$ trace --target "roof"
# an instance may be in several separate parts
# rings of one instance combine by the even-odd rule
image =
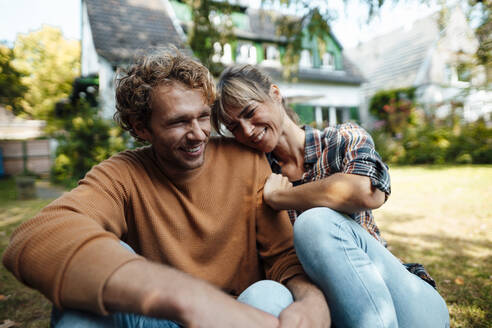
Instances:
[[[377,37],[352,49],[346,49],[346,53],[352,61],[356,62],[359,67],[366,78],[368,83],[366,87],[367,93],[372,93],[377,90],[412,86],[416,80],[420,71],[440,36],[439,29],[437,22],[437,17],[435,14],[419,20],[418,20],[409,28],[401,28],[385,35]]]
[[[113,64],[129,62],[142,50],[150,48],[163,47],[171,44],[188,51],[165,8],[163,0],[83,0],[85,1],[96,52]]]
[[[348,57],[342,54],[343,58],[343,71],[330,71],[319,68],[300,68],[297,76],[300,81],[327,82],[350,84],[359,85],[366,81],[363,75],[357,67]],[[275,67],[265,67],[261,66],[260,68],[276,79],[282,79],[283,69]]]
[[[235,32],[237,36],[251,39],[281,42],[285,42],[287,41],[286,37],[277,35],[277,24],[280,20],[285,18],[294,20],[298,20],[300,17],[282,15],[277,12],[268,10],[248,8],[246,12],[249,20],[249,27],[246,29],[237,29]],[[341,50],[344,48],[330,29],[329,35]]]

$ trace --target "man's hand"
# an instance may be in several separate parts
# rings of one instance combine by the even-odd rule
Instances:
[[[237,301],[233,298],[204,281],[195,278],[167,266],[146,261],[133,261],[122,266],[110,277],[103,291],[103,297],[105,305],[110,311],[131,312],[153,317],[169,319],[181,323],[190,328],[210,328],[214,327],[225,328],[248,328],[252,327],[269,328],[278,328],[279,320],[274,316]]]
[[[264,186],[263,196],[266,203],[271,207],[276,210],[282,210],[276,204],[279,193],[287,191],[292,188],[292,183],[288,179],[288,178],[279,174],[272,173],[268,178]]]
[[[297,276],[288,281],[287,285],[294,295],[295,299],[295,302],[281,312],[279,319],[281,328],[329,328],[331,325],[331,317],[327,303],[323,294],[316,286],[309,282],[306,278]]]

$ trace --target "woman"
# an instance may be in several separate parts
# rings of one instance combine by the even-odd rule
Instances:
[[[264,199],[273,209],[288,210],[294,226],[294,238],[297,254],[307,274],[323,291],[330,307],[334,324],[339,327],[449,327],[449,316],[445,302],[431,284],[413,274],[384,247],[384,242],[374,221],[371,210],[380,207],[390,194],[390,183],[388,169],[375,150],[372,139],[366,131],[354,124],[345,124],[320,131],[307,126],[300,128],[287,113],[279,88],[269,77],[251,65],[241,65],[228,68],[222,73],[218,85],[218,96],[213,113],[213,124],[220,134],[221,123],[243,144],[266,153],[274,173],[268,179],[264,188]]]

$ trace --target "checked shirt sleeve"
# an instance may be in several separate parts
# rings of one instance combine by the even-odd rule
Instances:
[[[375,149],[374,143],[372,137],[364,129],[353,123],[346,123],[337,127],[336,132],[336,136],[331,136],[330,140],[337,140],[337,149],[336,154],[339,156],[338,161],[342,163],[340,172],[368,176],[371,180],[372,185],[386,193],[386,198],[391,194],[390,179],[387,165],[382,160],[380,156]]]

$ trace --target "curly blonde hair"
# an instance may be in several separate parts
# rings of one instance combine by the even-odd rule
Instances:
[[[212,105],[215,99],[216,94],[214,81],[212,76],[206,67],[172,47],[158,50],[149,54],[140,56],[128,69],[119,69],[116,80],[116,112],[113,117],[123,129],[129,131],[132,136],[139,141],[143,141],[135,132],[134,127],[140,125],[150,130],[150,122],[152,111],[152,102],[153,90],[160,86],[178,82],[191,89],[201,89],[208,105]]]

